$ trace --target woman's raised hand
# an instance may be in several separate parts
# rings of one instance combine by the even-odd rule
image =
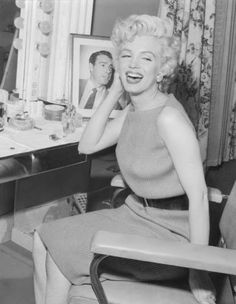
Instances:
[[[115,71],[114,73],[114,77],[113,82],[111,86],[110,91],[120,96],[124,93],[124,89],[120,79],[119,73]]]

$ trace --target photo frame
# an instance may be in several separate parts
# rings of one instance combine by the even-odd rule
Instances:
[[[78,34],[71,34],[72,42],[72,52],[71,69],[72,73],[71,84],[71,96],[73,105],[75,106],[78,112],[82,114],[83,117],[88,118],[92,116],[100,102],[103,100],[108,93],[113,80],[114,70],[113,66],[114,52],[112,44],[108,37],[104,37]],[[97,74],[100,78],[98,82],[102,83],[96,93],[97,94],[93,106],[89,105],[88,100],[92,94],[92,87],[95,81],[95,74]],[[99,58],[100,62],[96,61],[96,66],[90,62],[90,57],[93,53],[106,51]],[[113,110],[110,116],[112,118],[116,117],[119,114],[123,107],[118,104],[118,107]],[[108,57],[106,52],[111,53],[111,58]],[[111,72],[107,72],[109,68]]]

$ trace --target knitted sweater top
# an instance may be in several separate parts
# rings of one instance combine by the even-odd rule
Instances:
[[[130,188],[139,196],[147,198],[160,198],[176,196],[184,193],[184,191],[170,155],[166,146],[159,133],[156,121],[164,107],[169,106],[174,107],[183,114],[184,119],[193,127],[183,107],[175,98],[172,94],[170,94],[164,105],[149,110],[139,111],[130,109],[123,125],[116,149],[117,160],[123,177]]]

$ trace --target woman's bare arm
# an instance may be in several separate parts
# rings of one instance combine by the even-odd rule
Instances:
[[[159,130],[171,156],[182,185],[189,199],[189,214],[190,242],[198,244],[207,245],[209,240],[209,209],[207,191],[201,159],[199,145],[193,130],[182,114],[175,109],[168,107],[166,107],[161,114],[157,122]],[[207,272],[190,269],[189,282],[192,292],[199,303],[204,304],[215,304],[215,290],[213,285]]]
[[[189,199],[189,215],[190,241],[193,243],[204,244],[208,244],[209,234],[209,216],[207,190],[200,153],[199,144],[192,128],[183,115],[175,109],[170,107],[166,107],[159,117],[157,122],[161,137],[164,141],[173,161],[175,167],[181,183]]]

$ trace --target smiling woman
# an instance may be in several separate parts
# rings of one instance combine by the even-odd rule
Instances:
[[[117,51],[116,56],[121,58],[121,64],[135,65],[137,60],[137,64],[145,65],[145,69],[148,74],[153,73],[155,74],[155,78],[154,82],[158,83],[159,89],[160,91],[165,92],[167,88],[163,85],[167,82],[168,77],[169,78],[175,77],[174,76],[175,69],[177,65],[179,54],[179,39],[173,36],[166,39],[161,38],[162,34],[163,35],[167,34],[160,32],[164,30],[161,19],[158,29],[153,30],[152,36],[149,36],[148,41],[146,38],[142,37],[137,41],[136,35],[139,30],[137,27],[134,27],[132,32],[128,33],[128,35],[126,31],[122,32],[126,25],[124,23],[119,25],[120,29],[116,29],[121,31],[116,36],[116,33],[113,33],[113,43],[117,46],[116,49]],[[128,81],[135,82],[143,76],[136,71],[136,75],[132,74],[132,77],[127,78]],[[124,41],[127,41],[126,46],[127,47],[123,48]],[[133,49],[129,49],[132,41]],[[160,36],[160,38],[157,42],[156,36]],[[139,50],[140,54],[137,54],[136,50]],[[151,67],[153,66],[154,70],[152,72]],[[150,48],[151,46],[151,50],[148,49],[148,44]],[[168,32],[168,28],[164,29]],[[146,22],[149,22],[148,17]],[[120,33],[122,33],[122,37]]]
[[[49,223],[39,227],[35,235],[34,251],[36,303],[44,303],[45,297],[47,304],[62,303],[66,301],[71,284],[79,285],[90,282],[89,267],[92,257],[90,250],[91,239],[98,230],[104,230],[149,236],[159,239],[167,239],[185,243],[188,242],[207,245],[209,235],[209,216],[207,191],[198,143],[193,126],[184,109],[173,95],[160,91],[159,84],[163,77],[172,75],[176,66],[179,52],[177,39],[170,35],[168,23],[154,16],[144,15],[133,15],[116,23],[112,36],[116,55],[114,65],[116,69],[113,82],[106,98],[98,107],[88,123],[81,138],[78,149],[80,153],[90,154],[117,144],[116,155],[121,172],[132,193],[119,208],[101,210]],[[150,271],[150,267],[141,262],[135,263],[129,260],[125,262],[115,258],[104,262],[106,275],[108,279],[117,275],[138,280],[169,280],[186,274],[182,268],[158,265]],[[202,303],[214,304],[214,295],[208,274],[190,270],[190,285],[195,297]],[[113,121],[108,118],[124,91],[129,95],[131,102]],[[199,292],[199,281],[204,278],[204,289]],[[45,257],[47,262],[45,269]]]

